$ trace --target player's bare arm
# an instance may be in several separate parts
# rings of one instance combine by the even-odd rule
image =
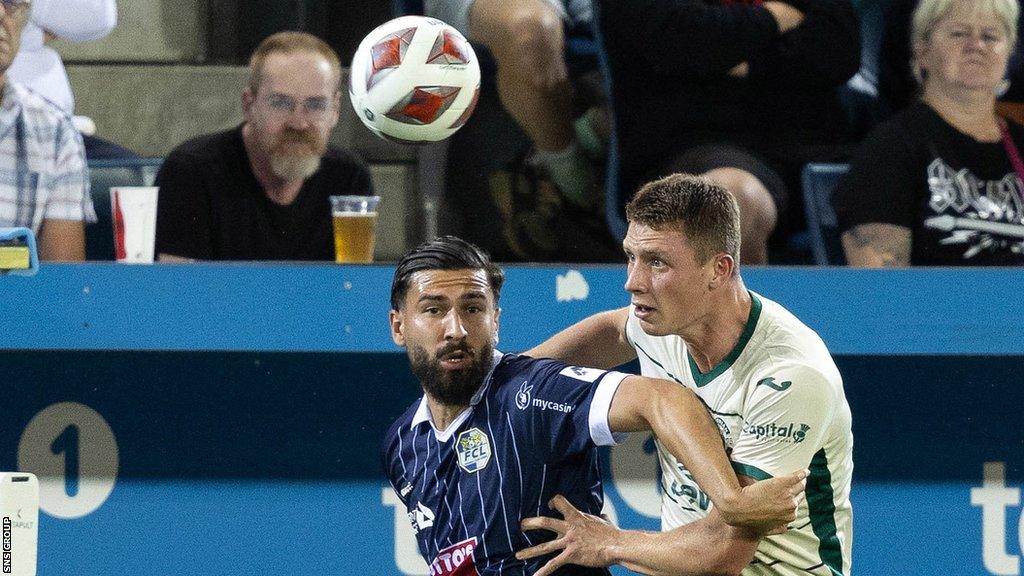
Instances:
[[[564,518],[535,517],[522,520],[522,530],[546,530],[555,533],[556,539],[519,551],[515,556],[522,560],[557,553],[535,576],[545,576],[565,565],[604,567],[619,564],[635,572],[651,575],[682,576],[701,574],[738,574],[752,559],[760,538],[758,533],[750,529],[733,527],[724,523],[715,509],[705,519],[665,532],[652,532],[618,529],[601,518],[578,511],[563,496],[556,496],[550,503]]]
[[[803,470],[742,488],[725,453],[719,431],[703,403],[691,390],[668,381],[630,375],[618,386],[609,411],[609,427],[614,432],[652,431],[666,449],[692,472],[695,480],[716,506],[726,523],[736,526],[744,526],[767,532],[795,520],[797,508],[801,501],[807,473]]]
[[[552,358],[583,366],[610,369],[621,365],[636,358],[636,352],[626,339],[624,329],[629,312],[629,307],[602,312],[589,317],[561,331],[541,344],[525,352],[525,355],[538,358]]]
[[[841,238],[845,254],[849,265],[856,267],[876,268],[909,266],[912,241],[911,231],[907,227],[882,223],[869,223],[856,226],[842,234]]]

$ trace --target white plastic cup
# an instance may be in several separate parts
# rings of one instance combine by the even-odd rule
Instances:
[[[116,261],[126,263],[154,263],[154,258],[158,187],[111,187],[110,192]]]

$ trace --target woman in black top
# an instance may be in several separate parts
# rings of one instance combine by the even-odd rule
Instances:
[[[848,175],[839,186],[833,199],[841,230],[844,250],[850,265],[865,267],[921,265],[1024,265],[1024,188],[1021,181],[1024,163],[1013,161],[1024,141],[1024,128],[1001,120],[995,113],[996,94],[1007,89],[1003,77],[1016,40],[1019,6],[1017,0],[922,0],[915,12],[912,26],[913,70],[922,88],[920,100],[875,129],[862,145]]]

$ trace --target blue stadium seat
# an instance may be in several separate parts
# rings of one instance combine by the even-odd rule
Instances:
[[[154,159],[138,158],[134,159],[93,160],[88,162],[90,177],[91,195],[98,219],[96,223],[87,225],[85,230],[86,240],[86,260],[115,260],[110,199],[110,188],[120,186],[152,186],[163,159],[159,158]]]
[[[839,181],[849,170],[849,164],[810,163],[805,166],[802,172],[802,185],[809,239],[815,264],[822,265],[845,265],[846,263],[840,240],[840,234],[835,213],[831,203],[832,194]]]

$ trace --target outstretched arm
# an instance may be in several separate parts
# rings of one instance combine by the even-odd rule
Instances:
[[[577,365],[608,369],[619,366],[635,358],[636,353],[625,337],[624,329],[629,312],[629,307],[599,313],[585,319],[563,330],[539,345],[525,352],[525,355],[538,358],[552,358]]]
[[[757,483],[742,489],[725,452],[719,431],[702,400],[689,389],[669,381],[630,375],[618,387],[609,410],[608,423],[612,432],[651,430],[666,449],[692,473],[696,482],[711,499],[726,522],[731,525],[751,527],[768,532],[795,519],[807,472],[803,470]]]
[[[619,564],[633,571],[644,574],[673,576],[737,574],[751,561],[761,535],[748,529],[728,526],[713,508],[708,518],[664,532],[652,532],[623,530],[609,524],[600,518],[579,512],[561,495],[553,497],[550,506],[561,513],[564,519],[537,517],[522,520],[522,530],[546,530],[557,534],[554,540],[519,551],[516,556],[522,560],[558,552],[535,576],[545,576],[568,564],[596,567],[603,567]]]

